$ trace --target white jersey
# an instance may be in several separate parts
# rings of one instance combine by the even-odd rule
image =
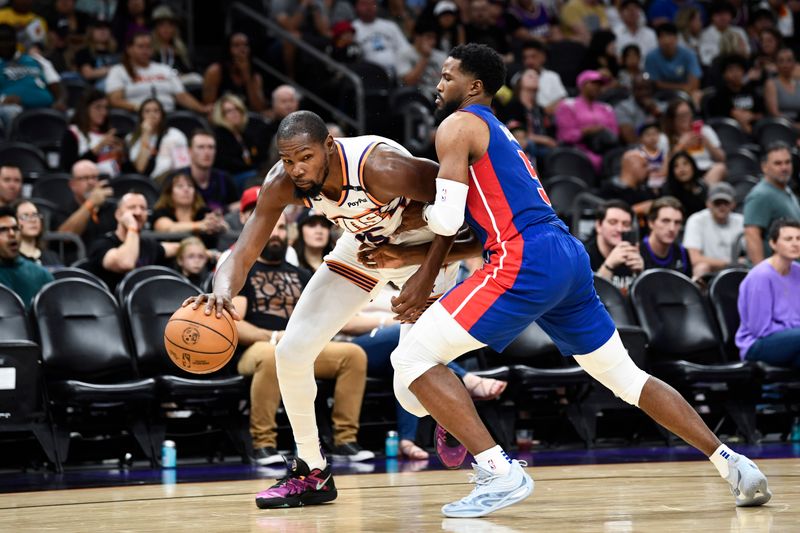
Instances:
[[[318,197],[304,200],[307,207],[312,207],[321,213],[348,233],[354,234],[359,241],[377,245],[390,241],[396,243],[409,240],[392,237],[401,223],[403,211],[410,201],[405,197],[398,197],[385,204],[370,195],[364,186],[363,173],[366,161],[376,146],[385,144],[411,157],[410,152],[400,144],[390,139],[378,136],[364,136],[335,139],[343,176],[342,192],[338,201],[329,199],[322,194]],[[427,240],[433,239],[430,233]],[[425,228],[425,233],[431,232]],[[419,239],[418,233],[415,240]]]

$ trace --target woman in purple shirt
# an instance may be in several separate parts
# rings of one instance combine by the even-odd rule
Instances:
[[[780,219],[772,224],[769,233],[769,242],[774,254],[753,268],[741,284],[738,300],[738,306],[741,322],[735,338],[742,360],[761,361],[776,366],[800,368],[800,266],[797,262],[800,257],[800,221]]]

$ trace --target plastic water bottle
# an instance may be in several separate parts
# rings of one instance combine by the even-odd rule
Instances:
[[[800,442],[800,417],[796,417],[793,421],[790,434],[790,441],[795,442]]]
[[[165,440],[162,444],[162,468],[176,468],[177,456],[176,445],[174,441],[170,440]]]
[[[395,458],[398,456],[399,448],[399,435],[397,431],[388,431],[385,442],[385,456],[388,458]]]

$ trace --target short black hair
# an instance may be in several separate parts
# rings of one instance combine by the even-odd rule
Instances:
[[[800,221],[792,219],[784,218],[779,218],[772,222],[769,228],[768,235],[769,241],[775,242],[780,236],[780,230],[785,227],[791,227],[795,228],[800,229]]]
[[[769,154],[778,151],[786,151],[791,154],[792,150],[789,144],[781,140],[770,142],[762,152],[762,162],[767,162]]]
[[[625,8],[629,5],[634,4],[641,9],[642,5],[640,1],[638,0],[622,0],[622,1],[619,7],[619,11]]]
[[[630,53],[635,51],[641,58],[642,53],[641,48],[636,44],[627,44],[622,50],[620,57],[624,58]]]
[[[600,205],[595,215],[596,222],[601,222],[606,219],[608,211],[613,208],[623,210],[631,216],[632,223],[635,219],[634,211],[628,203],[622,200],[617,199],[613,199],[605,202]]]
[[[532,39],[526,41],[522,44],[521,49],[523,51],[527,49],[534,49],[546,54],[547,53],[545,45],[539,40]]]
[[[470,43],[457,46],[451,50],[449,56],[460,61],[460,69],[464,72],[472,75],[477,79],[482,81],[484,88],[484,93],[489,96],[494,96],[503,85],[506,78],[506,67],[500,54],[485,44]]]
[[[720,61],[721,65],[720,71],[723,73],[731,66],[739,66],[745,73],[748,69],[748,64],[747,60],[744,56],[737,54],[730,54],[721,57]]]
[[[656,27],[656,33],[658,38],[665,34],[678,36],[678,31],[677,27],[674,23],[670,22],[664,22]]]
[[[300,135],[307,135],[311,141],[322,144],[327,138],[329,133],[325,123],[320,116],[313,112],[305,110],[299,110],[291,113],[282,119],[278,127],[276,134],[276,141],[280,141],[293,138]]]
[[[7,206],[0,206],[0,218],[7,217],[11,217],[16,219],[16,209],[9,205],[5,205]]]

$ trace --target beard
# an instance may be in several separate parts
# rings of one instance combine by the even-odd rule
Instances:
[[[445,101],[441,107],[437,107],[434,113],[435,124],[438,126],[448,117],[456,111],[457,111],[461,104],[461,101]]]
[[[278,263],[284,260],[288,246],[287,241],[271,237],[267,244],[261,252],[261,258],[265,261],[271,263]]]
[[[323,171],[323,177],[320,183],[314,185],[310,188],[306,190],[301,189],[295,185],[294,188],[294,196],[298,199],[305,199],[310,200],[321,196],[323,187],[329,175],[329,165],[327,159]]]

